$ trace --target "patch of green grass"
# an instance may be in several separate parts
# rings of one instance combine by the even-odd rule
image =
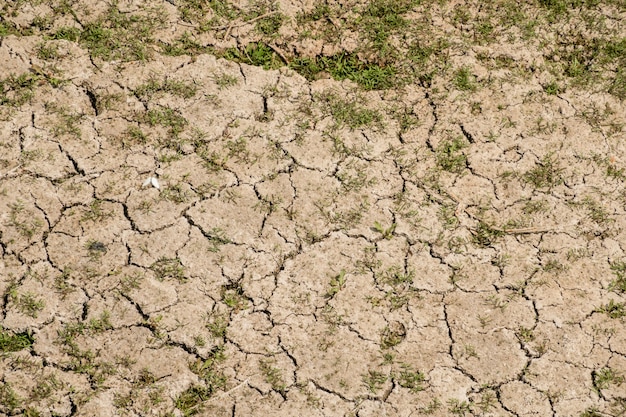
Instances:
[[[284,65],[282,60],[266,43],[259,42],[248,43],[243,49],[231,48],[227,49],[223,54],[223,57],[232,61],[244,63],[250,65],[263,67],[266,70],[277,69]]]
[[[35,340],[33,335],[29,332],[15,333],[3,330],[0,326],[0,352],[16,352],[21,350],[26,349],[31,347]]]
[[[37,75],[28,72],[17,75],[11,74],[0,80],[0,106],[19,107],[29,102],[34,95],[34,90],[41,78]]]
[[[151,10],[145,15],[121,13],[114,1],[104,16],[93,22],[86,23],[80,35],[79,41],[87,47],[92,57],[96,57],[108,61],[114,60],[129,61],[139,60],[144,61],[151,56],[151,45],[154,41],[152,37],[153,31],[163,25],[165,14],[157,9]]]
[[[450,399],[447,401],[448,407],[448,412],[454,415],[464,416],[472,412],[470,405],[467,401],[461,401],[457,399]]]
[[[453,83],[456,88],[462,91],[475,91],[477,87],[475,78],[468,67],[462,67],[457,70],[454,74]]]
[[[208,387],[200,385],[194,385],[182,392],[175,400],[175,406],[182,414],[182,416],[186,417],[195,415],[199,413],[203,410],[203,404],[206,400],[210,399],[214,392]]]
[[[226,88],[236,85],[239,81],[239,80],[236,76],[228,74],[215,75],[214,80],[220,90]]]
[[[261,34],[267,37],[273,38],[277,36],[280,28],[286,19],[286,16],[281,13],[275,12],[262,19],[258,20],[255,25],[255,29]]]
[[[363,375],[362,379],[369,391],[375,394],[383,387],[384,383],[388,380],[388,376],[381,372],[377,371],[369,370],[367,374]]]
[[[436,148],[435,153],[436,163],[438,167],[448,172],[460,174],[467,168],[467,156],[461,151],[467,147],[467,143],[460,136],[455,138],[442,141],[440,145]]]
[[[422,372],[413,370],[409,365],[402,365],[401,371],[393,376],[394,381],[399,385],[404,388],[408,388],[411,392],[416,393],[424,390],[423,384],[425,380],[425,376]]]
[[[199,88],[194,84],[179,80],[167,79],[160,81],[153,77],[151,77],[147,82],[135,88],[134,92],[135,96],[141,100],[146,102],[156,98],[160,97],[164,94],[171,94],[185,99],[189,99],[195,96]]]
[[[528,183],[537,188],[551,188],[560,184],[563,182],[562,174],[564,170],[559,164],[553,153],[550,153],[545,156],[537,163],[536,167],[523,174],[522,178]]]
[[[209,356],[206,360],[199,359],[194,362],[190,363],[190,370],[200,377],[204,381],[207,394],[211,395],[218,390],[226,388],[227,378],[218,368],[218,364],[224,361],[226,358],[223,345],[219,345],[213,348]]]
[[[11,297],[17,308],[20,312],[32,318],[37,318],[40,311],[44,310],[45,302],[41,298],[37,298],[34,294],[27,292],[25,293],[16,295]]]
[[[611,269],[616,277],[609,286],[609,290],[618,291],[622,293],[626,292],[626,262],[622,261],[617,261],[610,264]]]
[[[280,369],[274,366],[276,361],[266,360],[262,360],[259,365],[261,373],[264,375],[265,381],[271,385],[273,390],[279,393],[284,396],[286,393],[286,384],[282,376]]]
[[[14,227],[18,232],[21,235],[29,240],[31,240],[38,231],[41,230],[44,225],[43,221],[28,210],[26,210],[24,204],[21,200],[17,200],[15,203],[9,204],[9,214],[8,225]]]
[[[12,416],[13,412],[21,407],[23,400],[12,388],[11,384],[5,382],[0,385],[0,404],[4,410],[6,410]]]
[[[206,326],[209,331],[214,338],[218,339],[222,339],[226,336],[226,332],[229,324],[227,316],[216,316],[209,321]]]
[[[321,103],[333,117],[337,123],[338,127],[346,125],[351,129],[376,126],[382,129],[383,125],[383,119],[382,115],[378,110],[370,109],[361,105],[355,100],[345,100],[331,93],[325,93],[317,96]]]
[[[615,302],[614,300],[610,300],[608,303],[596,309],[595,312],[603,313],[607,314],[611,318],[620,318],[626,316],[626,310],[624,302]]]
[[[389,41],[390,36],[409,26],[409,21],[402,16],[410,11],[415,6],[421,2],[418,0],[371,0],[367,4],[356,21],[356,29],[363,33],[365,38],[369,41],[371,50],[381,58],[385,59],[387,55],[395,53],[395,49]]]
[[[476,245],[480,247],[488,247],[495,243],[497,239],[505,235],[505,232],[494,228],[483,222],[479,222],[478,227],[472,231],[472,242]]]
[[[398,85],[398,79],[395,67],[388,65],[382,65],[366,61],[360,58],[357,54],[344,52],[328,57],[306,58],[296,58],[290,62],[289,66],[295,71],[309,80],[316,80],[321,72],[328,72],[335,80],[341,80],[348,79],[356,83],[366,90],[377,90],[389,88]]]
[[[584,412],[580,414],[580,417],[603,417],[606,415],[605,414],[600,412],[596,407],[588,407]]]
[[[86,221],[99,222],[111,217],[115,214],[111,211],[103,209],[103,205],[104,201],[96,199],[89,204],[88,208],[81,217],[80,221]]]
[[[189,122],[177,110],[167,107],[157,107],[147,111],[145,114],[145,121],[151,126],[161,126],[167,128],[169,132],[172,136],[178,136],[185,129]]]
[[[346,276],[346,272],[343,268],[340,273],[332,277],[330,281],[330,289],[326,292],[326,297],[331,298],[333,297],[340,291],[344,288],[346,281],[345,274]]]
[[[56,122],[52,127],[52,134],[56,137],[65,135],[69,135],[80,138],[81,134],[80,123],[84,118],[86,114],[72,111],[68,106],[59,106],[53,102],[45,103],[45,110],[55,115]]]
[[[186,55],[193,56],[201,54],[214,52],[212,47],[204,46],[192,38],[192,35],[185,31],[181,36],[169,44],[161,43],[161,50],[164,55],[171,56],[177,56]]]
[[[54,40],[66,40],[72,42],[77,42],[80,38],[81,34],[81,30],[76,27],[62,27],[57,29],[53,34],[49,35],[49,39]]]
[[[155,277],[159,280],[163,280],[167,278],[177,279],[180,283],[186,281],[186,278],[184,274],[184,268],[179,258],[173,258],[161,257],[149,267],[155,273]]]
[[[597,371],[592,371],[594,390],[599,393],[603,390],[608,389],[612,385],[621,385],[625,380],[624,376],[620,375],[611,368],[604,368]]]

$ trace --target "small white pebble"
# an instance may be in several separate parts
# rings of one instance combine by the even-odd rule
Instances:
[[[160,185],[157,178],[155,177],[150,176],[143,182],[142,187],[145,187],[151,185],[155,188],[158,189],[160,189]]]

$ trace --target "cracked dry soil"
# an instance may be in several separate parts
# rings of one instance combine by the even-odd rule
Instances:
[[[158,54],[144,61],[95,59],[80,42],[54,39],[57,86],[45,69],[51,65],[38,56],[42,35],[1,37],[0,74],[38,74],[33,96],[16,106],[3,105],[0,129],[0,331],[0,413],[35,416],[186,415],[225,416],[599,416],[622,415],[626,402],[626,333],[623,316],[626,227],[624,175],[625,103],[610,93],[573,87],[554,95],[543,92],[548,73],[541,69],[542,53],[499,44],[451,49],[451,66],[470,68],[478,88],[462,90],[437,73],[430,84],[414,82],[397,89],[363,91],[354,82],[326,77],[309,81],[288,67],[267,70],[207,53],[173,56]],[[155,38],[168,42],[189,29],[172,2],[157,2],[167,17]],[[431,3],[432,22],[452,39],[463,39],[463,28],[448,25],[455,4]],[[226,46],[254,37],[246,24],[227,24],[227,37],[204,33],[216,45]],[[27,3],[13,19],[21,26],[48,12],[48,5]],[[110,6],[95,0],[76,13],[83,23]],[[476,57],[479,51],[489,57],[506,57],[515,69],[490,66]],[[115,5],[123,13],[140,13],[142,2],[122,1]],[[281,9],[289,18],[312,4],[281,4]],[[623,10],[613,16],[623,36]],[[301,48],[324,49],[312,41]],[[143,181],[157,177],[159,188]]]

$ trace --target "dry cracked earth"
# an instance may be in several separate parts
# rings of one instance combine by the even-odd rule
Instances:
[[[63,0],[3,2],[0,26],[0,414],[34,416],[576,416],[587,417],[622,416],[626,411],[626,252],[626,133],[626,6],[623,1],[501,1],[486,4],[448,1],[280,2]]]

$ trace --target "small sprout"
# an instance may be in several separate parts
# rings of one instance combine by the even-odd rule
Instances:
[[[383,238],[388,240],[392,238],[395,230],[397,226],[397,223],[392,223],[390,227],[386,228],[384,228],[377,220],[374,224],[374,230],[381,234]]]
[[[626,316],[626,311],[624,303],[620,302],[615,302],[614,300],[610,300],[607,304],[596,309],[595,312],[603,313],[607,314],[611,318],[620,318]]]
[[[330,298],[334,297],[340,290],[344,288],[346,281],[345,274],[346,276],[346,271],[342,269],[340,273],[332,278],[330,282],[330,288],[326,295],[329,299]]]

